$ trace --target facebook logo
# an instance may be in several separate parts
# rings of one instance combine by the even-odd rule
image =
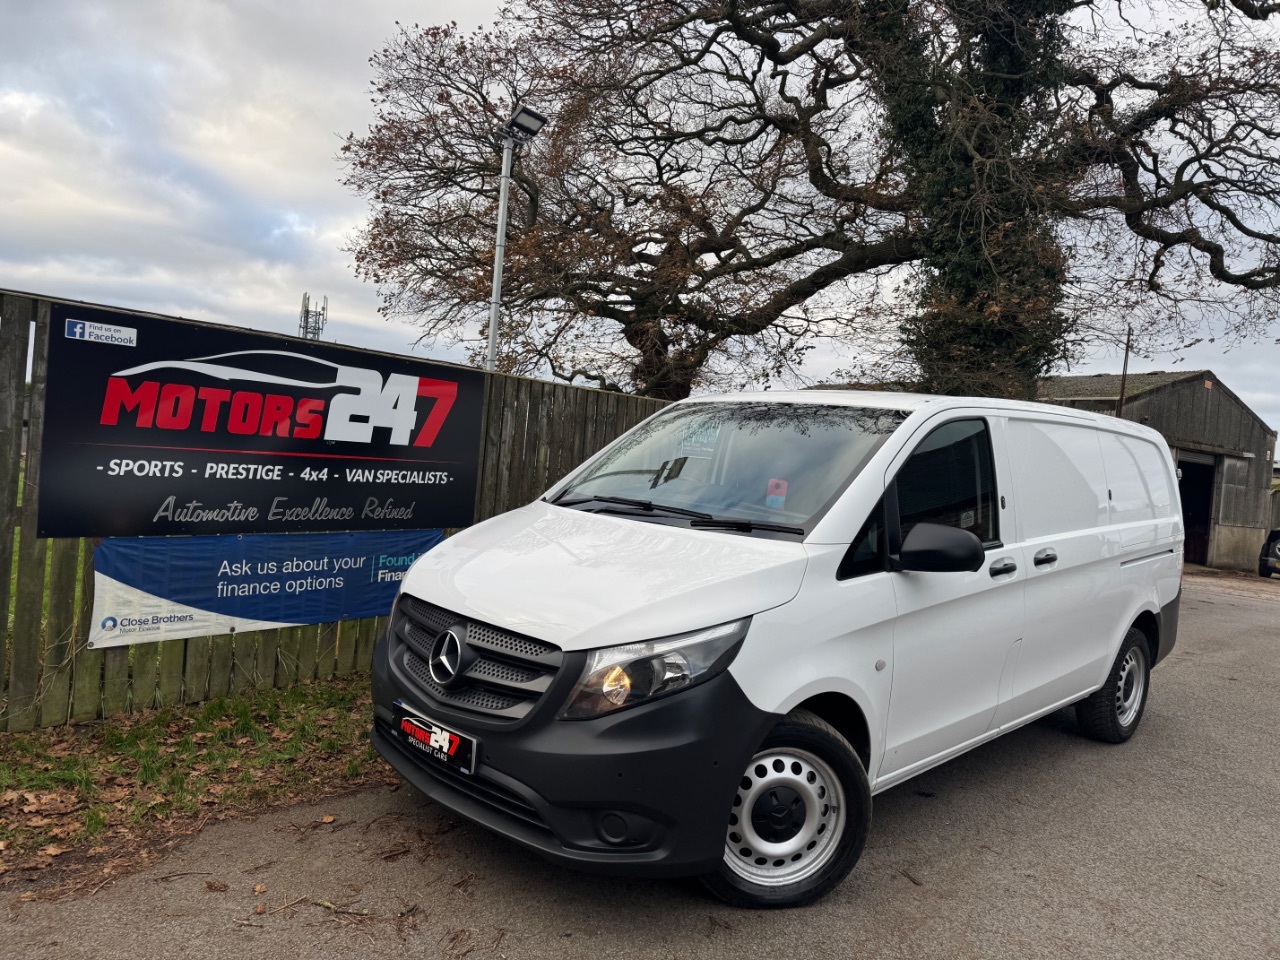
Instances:
[[[70,318],[65,321],[65,337],[88,342],[133,347],[137,342],[137,332],[135,328],[125,327]]]

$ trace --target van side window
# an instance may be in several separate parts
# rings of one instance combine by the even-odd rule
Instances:
[[[925,522],[956,527],[972,532],[986,544],[999,542],[996,488],[989,428],[983,419],[952,421],[937,428],[920,445],[901,469],[896,478],[902,536],[906,536],[915,524]]]
[[[883,499],[877,503],[841,561],[837,571],[837,580],[846,580],[885,570],[885,537]]]

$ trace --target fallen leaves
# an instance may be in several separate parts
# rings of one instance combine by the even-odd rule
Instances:
[[[466,896],[470,897],[473,896],[473,888],[476,878],[475,874],[469,873],[463,876],[453,883],[454,889]]]
[[[84,803],[69,791],[7,791],[0,799],[0,808],[17,804],[21,814],[38,814],[49,816],[71,813],[83,808]]]
[[[297,833],[299,842],[304,841],[309,832],[318,830],[324,827],[328,827],[335,831],[343,829],[351,825],[351,821],[341,822],[333,815],[325,815],[311,821],[305,825],[293,823],[279,829]]]
[[[109,859],[118,864],[109,880],[139,865],[146,850],[158,852],[199,829],[208,820],[257,811],[269,804],[308,801],[387,781],[390,777],[368,745],[368,678],[351,677],[285,691],[266,690],[196,706],[143,711],[98,723],[3,735],[0,751],[5,752],[9,773],[0,788],[0,890],[37,891],[40,900],[56,890],[92,891],[104,883],[103,863]],[[353,822],[328,813],[305,829],[341,830]],[[328,742],[323,752],[309,748],[320,736]]]
[[[477,945],[471,931],[464,928],[460,928],[447,932],[441,939],[445,949],[446,955],[457,960],[472,952]]]
[[[207,891],[220,893],[229,891],[229,885],[225,882],[217,879],[206,881],[205,886]]]

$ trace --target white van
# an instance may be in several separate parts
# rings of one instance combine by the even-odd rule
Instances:
[[[1073,702],[1081,730],[1110,743],[1128,740],[1143,717],[1151,668],[1173,649],[1178,625],[1183,531],[1174,468],[1162,437],[1141,425],[1065,408],[1006,401],[875,393],[815,391],[698,398],[667,407],[604,449],[534,503],[471,527],[422,557],[406,576],[387,632],[373,655],[374,746],[407,780],[436,801],[538,852],[583,869],[643,876],[697,875],[730,904],[767,907],[800,905],[821,897],[844,878],[864,848],[874,794]]]

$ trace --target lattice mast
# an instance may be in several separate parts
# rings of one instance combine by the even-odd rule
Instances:
[[[306,339],[319,340],[327,321],[328,307],[328,301],[327,296],[323,297],[320,309],[311,309],[309,293],[303,293],[298,335]]]

